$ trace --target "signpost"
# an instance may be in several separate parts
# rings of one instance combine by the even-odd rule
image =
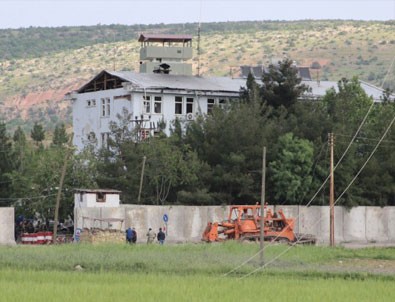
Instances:
[[[166,214],[163,215],[163,220],[165,223],[165,229],[166,227],[165,231],[166,237],[168,234],[168,229],[167,225],[168,219],[168,215]]]

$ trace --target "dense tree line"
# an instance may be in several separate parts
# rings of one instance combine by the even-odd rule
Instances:
[[[161,132],[154,136],[139,141],[137,134],[139,129],[130,130],[130,113],[124,112],[111,126],[112,135],[106,148],[97,151],[92,145],[70,159],[62,197],[61,215],[72,214],[73,202],[72,188],[109,188],[121,190],[123,203],[205,205],[253,203],[260,201],[263,145],[267,147],[267,201],[272,204],[306,204],[312,198],[329,174],[329,162],[328,133],[333,132],[335,136],[335,163],[342,159],[335,172],[336,197],[343,195],[338,204],[350,207],[358,205],[395,205],[395,134],[394,125],[351,187],[343,194],[353,178],[363,166],[395,115],[395,103],[384,94],[382,103],[376,104],[367,96],[356,78],[339,80],[337,89],[329,89],[322,100],[302,100],[303,93],[310,88],[301,84],[290,60],[285,60],[276,67],[272,65],[260,83],[250,76],[246,88],[240,91],[240,100],[225,108],[215,108],[210,115],[201,116],[184,128],[179,120],[173,122],[170,137]],[[52,135],[52,143],[44,145],[45,134],[40,124],[36,123],[28,139],[19,127],[12,136],[7,134],[5,123],[0,125],[0,203],[8,205],[15,205],[19,211],[52,217],[61,168],[67,151],[66,143],[68,139],[64,125],[58,125]],[[328,205],[328,184],[311,200],[314,205]],[[353,144],[349,147],[350,142],[368,112],[369,113]]]
[[[66,144],[69,139],[63,124],[59,124],[55,129],[49,144],[44,145],[45,135],[42,125],[36,123],[28,138],[19,126],[12,136],[8,135],[6,129],[6,124],[0,122],[0,206],[14,206],[16,210],[16,215],[23,214],[28,217],[32,217],[37,214],[45,219],[53,219],[56,197],[60,181],[61,169],[65,159],[65,153],[70,151]],[[73,157],[68,161],[67,174],[62,193],[62,201],[60,209],[60,216],[66,218],[73,215],[73,189],[81,187],[96,187],[95,176],[95,171],[89,163],[84,152]]]

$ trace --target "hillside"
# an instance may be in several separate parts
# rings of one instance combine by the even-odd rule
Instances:
[[[82,27],[36,28],[0,30],[0,119],[8,122],[9,129],[22,124],[27,131],[35,121],[39,121],[51,129],[59,120],[70,124],[71,118],[70,104],[63,100],[64,93],[75,89],[103,69],[115,70],[138,70],[139,52],[138,34],[142,32],[181,33],[193,34],[196,48],[196,24],[178,24],[162,25],[140,25],[130,26],[118,25]],[[274,59],[280,59],[286,56],[296,61],[300,65],[309,66],[313,61],[318,61],[322,67],[319,78],[337,81],[343,77],[357,76],[361,79],[381,87],[395,52],[395,22],[331,21],[303,21],[293,22],[265,21],[263,22],[231,22],[202,24],[201,51],[201,70],[204,75],[228,76],[241,65],[265,64]],[[393,65],[384,87],[395,88],[395,69]],[[195,50],[194,69],[196,71],[197,59]]]

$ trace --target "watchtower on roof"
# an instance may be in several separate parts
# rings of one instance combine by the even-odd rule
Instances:
[[[141,34],[138,40],[141,44],[140,53],[140,73],[159,73],[181,75],[192,75],[192,64],[186,62],[192,59],[192,36],[188,35]]]

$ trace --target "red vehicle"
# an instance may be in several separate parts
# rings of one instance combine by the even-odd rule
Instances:
[[[202,241],[210,242],[233,239],[238,240],[259,240],[260,234],[260,222],[261,218],[260,211],[260,205],[234,205],[236,206],[231,206],[228,219],[222,222],[209,222],[202,236]],[[267,208],[264,218],[264,239],[272,241],[287,242],[310,243],[315,243],[315,238],[311,235],[294,234],[295,218],[286,218],[282,210],[280,210],[276,213],[273,214],[271,210]]]

